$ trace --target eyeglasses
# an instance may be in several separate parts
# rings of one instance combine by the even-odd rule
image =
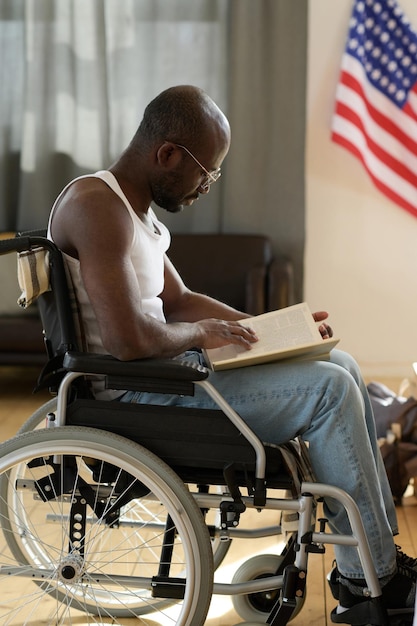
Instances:
[[[220,168],[211,172],[209,172],[185,146],[180,144],[173,144],[186,151],[191,157],[206,174],[205,180],[201,183],[200,187],[204,190],[207,190],[211,184],[217,181],[221,177],[221,172]]]

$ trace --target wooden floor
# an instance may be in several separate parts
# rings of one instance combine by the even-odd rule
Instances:
[[[47,391],[32,396],[31,391],[38,372],[30,368],[18,368],[0,367],[0,433],[2,441],[14,435],[20,426],[32,412],[49,398]],[[326,547],[326,555],[314,555],[310,556],[307,586],[307,598],[301,613],[290,623],[294,626],[326,626],[331,623],[329,615],[335,603],[328,590],[326,582],[326,574],[331,569],[333,556],[331,547]],[[268,554],[277,552],[278,546],[269,539],[257,539],[252,541],[234,540],[224,563],[216,573],[216,581],[230,581],[233,574],[242,562],[256,554],[264,553]],[[412,556],[417,555],[417,502],[411,485],[402,507],[397,509],[401,534],[396,540],[403,550]],[[234,610],[230,599],[226,596],[214,596],[207,621],[207,626],[231,626],[243,621]],[[139,621],[130,619],[121,619],[117,623],[134,626]],[[79,626],[97,622],[89,622],[87,618],[80,618],[80,621],[70,622]],[[399,381],[382,381],[397,390]],[[36,626],[45,622],[41,619],[30,622],[31,626]],[[251,512],[245,515],[252,515],[255,525],[257,512]],[[103,619],[100,624],[113,623]],[[245,518],[245,525],[252,523]],[[269,511],[266,515],[273,515]]]

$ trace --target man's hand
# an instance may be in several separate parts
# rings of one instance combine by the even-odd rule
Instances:
[[[319,326],[319,331],[323,339],[327,339],[333,336],[333,330],[328,324],[324,323]],[[321,311],[313,313],[313,318],[316,322],[320,322],[328,318],[328,313],[324,311]]]
[[[251,349],[251,344],[259,340],[253,330],[243,325],[236,321],[227,321],[213,318],[202,320],[196,323],[199,327],[201,334],[201,339],[198,343],[198,347],[209,349],[221,347],[230,344],[236,344],[241,346],[248,350]]]

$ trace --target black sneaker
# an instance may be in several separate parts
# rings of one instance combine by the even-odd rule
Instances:
[[[339,590],[340,580],[342,576],[337,568],[336,561],[334,561],[332,570],[327,574],[327,579],[332,595],[334,599],[339,600]],[[403,569],[410,569],[415,572],[417,572],[417,558],[411,557],[401,551],[401,546],[396,545],[397,557],[397,565]],[[361,584],[365,584],[364,582]]]
[[[332,595],[334,599],[339,600],[339,591],[340,581],[341,575],[337,568],[337,567],[334,561],[332,570],[327,574],[327,579]]]
[[[413,559],[404,555],[397,557],[398,570],[382,588],[381,602],[379,603],[367,597],[366,585],[364,580],[352,580],[344,577],[334,568],[328,578],[330,587],[333,595],[339,602],[339,607],[331,612],[332,622],[337,623],[356,625],[361,625],[369,623],[386,623],[373,620],[383,619],[384,610],[391,616],[413,616],[416,590],[417,572],[411,566]],[[376,617],[379,612],[380,616]]]
[[[401,547],[397,545],[396,544],[397,558],[397,564],[402,567],[411,569],[412,570],[416,572],[417,572],[417,558],[414,558],[407,555],[401,551]]]

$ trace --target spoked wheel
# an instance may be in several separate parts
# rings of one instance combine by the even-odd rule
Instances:
[[[40,428],[46,427],[46,421],[48,414],[55,413],[57,406],[57,398],[53,397],[36,410],[34,412],[24,423],[19,430],[18,433],[19,434]]]
[[[55,413],[57,406],[57,398],[54,397],[36,410],[24,423],[18,432],[19,434],[42,428],[45,428],[47,418],[49,413]],[[213,554],[214,569],[217,570],[225,558],[231,546],[232,539],[222,542],[216,532],[211,539]],[[206,518],[206,524],[218,529],[220,522],[220,513],[217,511],[208,511]],[[211,488],[218,492],[222,492],[224,488],[220,486]]]
[[[257,623],[261,622],[265,623],[268,616],[279,598],[281,592],[280,588],[263,592],[259,592],[245,595],[238,595],[232,596],[232,603],[237,613],[246,621]],[[243,563],[240,568],[236,571],[232,581],[234,583],[246,582],[282,573],[282,568],[284,565],[284,555],[267,555],[263,554],[254,557]],[[292,620],[300,611],[304,603],[305,596],[296,600],[296,607],[291,617]]]
[[[219,509],[213,508],[208,509],[201,509],[206,524],[210,531],[213,554],[214,571],[220,566],[224,560],[232,544],[232,539],[222,540],[220,536],[221,517]],[[226,487],[215,485],[210,486],[201,484],[199,485],[189,485],[191,493],[211,493],[222,494],[227,491]]]
[[[50,625],[73,624],[80,611],[90,614],[88,624],[102,624],[102,618],[112,617],[112,624],[119,624],[118,618],[127,616],[141,618],[137,623],[194,626],[204,624],[212,594],[213,560],[210,538],[200,510],[184,484],[166,464],[141,446],[111,433],[89,428],[65,427],[27,432],[0,445],[0,520],[4,538],[1,542],[0,563],[0,581],[2,592],[0,623],[13,626],[43,622]]]

